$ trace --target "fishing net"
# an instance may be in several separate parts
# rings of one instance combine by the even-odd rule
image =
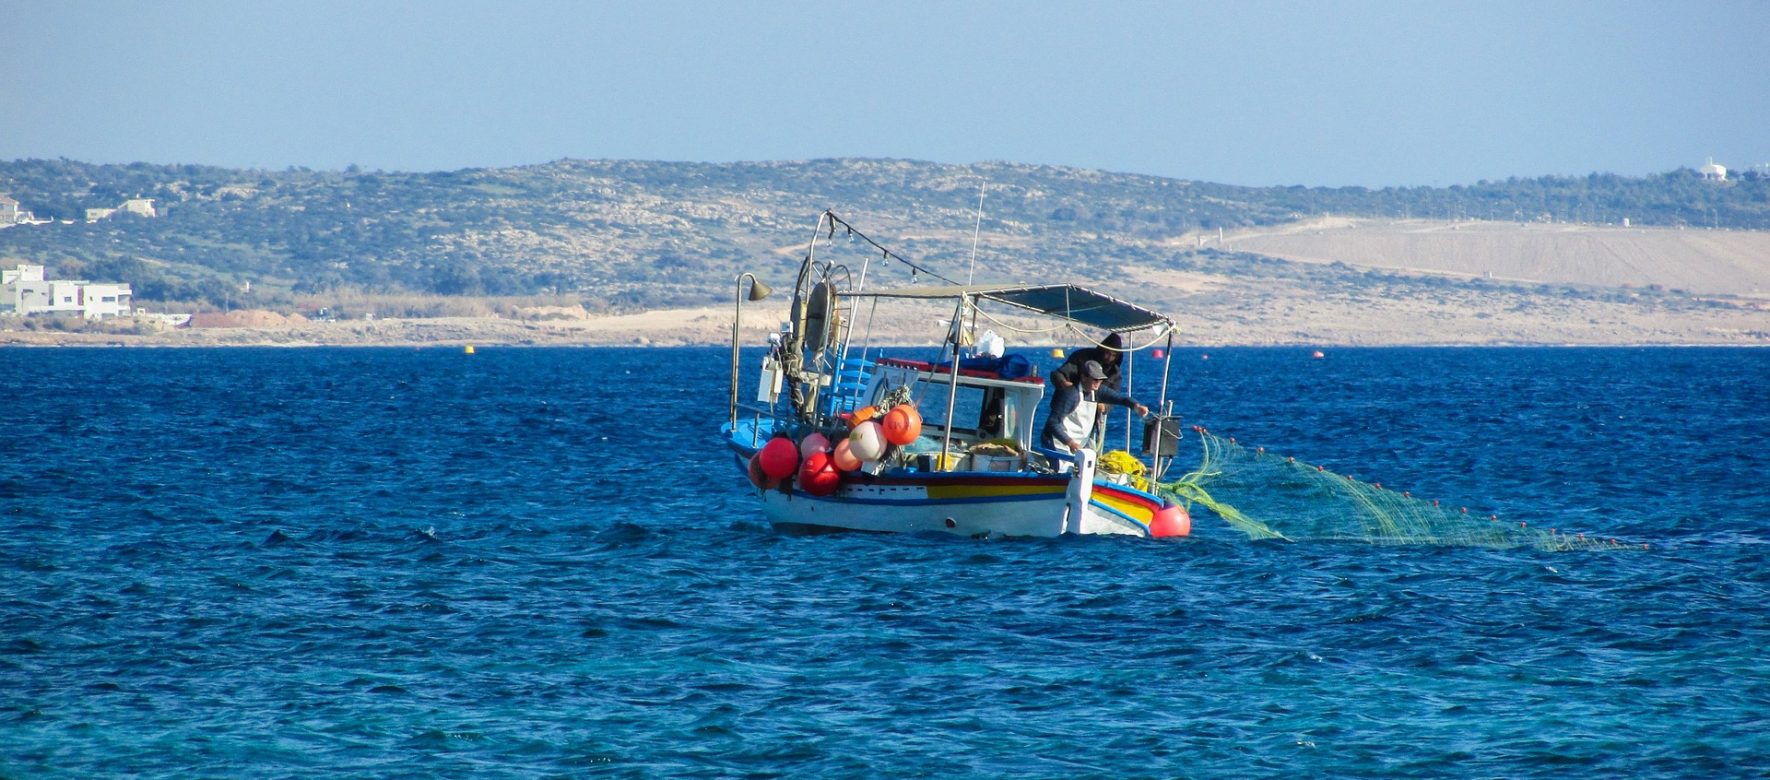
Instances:
[[[1159,491],[1190,507],[1201,504],[1252,539],[1315,540],[1342,540],[1377,544],[1471,546],[1499,548],[1531,547],[1552,551],[1623,548],[1616,539],[1604,539],[1485,516],[1469,513],[1466,507],[1448,507],[1373,483],[1362,482],[1291,458],[1265,452],[1264,448],[1249,449],[1195,426],[1203,450],[1198,468],[1176,480],[1156,485]]]

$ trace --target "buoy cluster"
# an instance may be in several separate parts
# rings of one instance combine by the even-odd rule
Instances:
[[[843,475],[860,470],[866,462],[881,460],[892,446],[904,446],[916,440],[921,431],[922,419],[913,404],[902,403],[883,413],[875,406],[864,407],[846,416],[847,428],[830,432],[814,431],[806,434],[796,442],[786,433],[778,434],[752,456],[748,465],[749,479],[759,488],[789,490],[794,483],[806,493],[817,496],[830,496],[839,488]]]

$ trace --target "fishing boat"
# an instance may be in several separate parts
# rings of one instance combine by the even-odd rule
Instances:
[[[1075,284],[960,284],[889,250],[828,210],[820,216],[796,279],[788,322],[746,353],[740,340],[743,305],[771,292],[753,273],[738,276],[732,328],[730,415],[721,432],[737,467],[755,485],[763,514],[778,529],[1049,537],[1067,534],[1120,534],[1148,537],[1186,536],[1191,520],[1183,506],[1150,490],[1174,456],[1180,428],[1166,396],[1175,324],[1165,315]],[[1049,388],[1033,356],[1005,351],[993,329],[1094,340],[1118,333],[1127,353],[1151,348],[1164,338],[1160,396],[1143,428],[1142,459],[1129,454],[1131,420],[1127,417],[1124,449],[1102,454],[1104,433],[1074,452],[1041,448],[1035,424]],[[871,319],[880,307],[897,305],[941,312],[933,336],[945,334],[932,355],[904,355],[866,343]],[[913,282],[906,287],[868,287],[874,262],[908,266]],[[857,259],[832,250],[837,230],[864,249]],[[1125,356],[1128,389],[1136,362]],[[1021,321],[1052,325],[1016,329]],[[977,334],[980,319],[993,330]]]

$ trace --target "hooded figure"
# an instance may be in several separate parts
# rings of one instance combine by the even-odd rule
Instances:
[[[1077,384],[1083,376],[1083,366],[1090,361],[1097,362],[1105,373],[1105,385],[1113,390],[1123,391],[1121,368],[1125,354],[1122,350],[1122,338],[1117,332],[1107,335],[1102,346],[1079,349],[1070,354],[1066,362],[1051,372],[1048,378],[1055,387],[1064,388]]]

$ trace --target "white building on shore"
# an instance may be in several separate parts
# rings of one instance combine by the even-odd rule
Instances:
[[[77,280],[46,280],[44,266],[20,264],[16,269],[0,270],[0,315],[20,316],[41,314],[102,319],[132,314],[132,291],[128,283],[95,283]]]

